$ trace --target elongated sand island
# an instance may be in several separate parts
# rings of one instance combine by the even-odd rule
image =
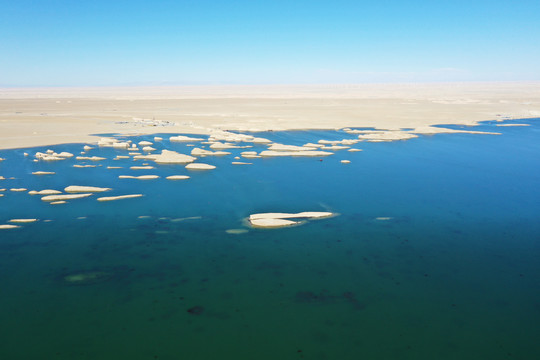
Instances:
[[[146,87],[112,88],[0,88],[0,148],[5,149],[80,142],[96,143],[99,139],[96,134],[149,134],[158,133],[211,135],[220,130],[234,130],[244,132],[301,129],[341,129],[351,127],[366,127],[384,130],[416,129],[416,134],[434,133],[433,125],[450,124],[475,125],[478,121],[529,118],[540,117],[540,82],[500,82],[494,83],[372,84],[355,85],[223,86]],[[181,157],[169,154],[147,155],[148,159],[158,163],[177,162],[189,163],[193,160],[186,156]],[[376,141],[415,136],[410,133],[363,133],[365,138]],[[170,139],[177,142],[204,141],[204,137],[180,135]],[[62,154],[42,155],[51,160],[62,159]],[[213,146],[213,150],[222,150],[231,145]],[[91,161],[101,160],[90,156],[81,156]],[[126,148],[127,143],[120,143],[115,146]],[[266,157],[280,155],[275,153],[265,153]],[[231,139],[217,139],[226,142]]]
[[[277,228],[293,226],[302,224],[304,220],[313,219],[319,219],[332,217],[338,215],[331,212],[301,212],[299,213],[259,213],[250,215],[248,219],[250,225],[256,228]]]

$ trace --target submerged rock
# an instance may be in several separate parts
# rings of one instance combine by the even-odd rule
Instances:
[[[72,285],[88,285],[106,281],[112,278],[112,273],[101,271],[89,271],[85,272],[81,272],[69,274],[64,276],[63,279],[67,284]]]
[[[247,233],[249,231],[246,229],[227,229],[225,232],[228,234],[238,235]]]
[[[187,312],[193,315],[201,315],[204,311],[204,307],[200,306],[193,306],[187,310]]]

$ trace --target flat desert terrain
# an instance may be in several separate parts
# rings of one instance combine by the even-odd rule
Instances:
[[[373,84],[351,85],[225,86],[133,87],[119,88],[0,88],[0,148],[4,149],[81,142],[95,142],[100,134],[127,134],[176,133],[209,134],[217,130],[254,131],[304,129],[338,129],[348,127],[371,127],[381,129],[419,128],[431,125],[448,124],[475,125],[478,121],[515,119],[540,117],[540,82],[496,83]]]

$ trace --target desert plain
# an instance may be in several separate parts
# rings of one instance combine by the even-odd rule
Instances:
[[[371,84],[347,85],[185,86],[79,88],[0,88],[0,149],[20,148],[68,143],[95,143],[104,134],[140,135],[158,133],[211,134],[216,131],[225,130],[249,132],[311,129],[340,129],[350,127],[374,128],[384,130],[417,129],[417,133],[430,133],[433,125],[451,124],[475,126],[479,121],[494,120],[500,121],[540,117],[540,82],[488,82],[480,83]]]

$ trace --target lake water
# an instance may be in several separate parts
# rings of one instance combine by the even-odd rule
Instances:
[[[528,127],[496,127],[494,122],[486,122],[472,130],[498,131],[503,135],[443,134],[387,143],[357,143],[362,152],[337,151],[330,157],[242,159],[254,165],[231,165],[232,157],[247,149],[231,149],[234,155],[205,158],[201,161],[218,166],[215,170],[192,172],[179,165],[158,165],[153,170],[129,170],[143,161],[111,160],[126,151],[107,148],[89,150],[88,155],[105,156],[96,168],[74,168],[75,158],[57,162],[32,162],[34,153],[48,148],[1,151],[0,188],[7,189],[0,198],[0,225],[14,218],[36,218],[40,221],[0,232],[0,359],[363,359],[540,359],[540,121],[531,119]],[[9,192],[9,188],[62,189],[69,185],[113,187],[105,196],[142,193],[145,197],[101,203],[94,196],[55,206],[25,192]],[[250,229],[244,219],[254,212],[332,211],[341,215],[285,229]],[[323,139],[336,140],[355,137],[340,131],[296,131],[258,134],[276,142],[298,145]],[[153,147],[190,152],[186,144],[170,143],[167,135]],[[55,151],[81,152],[82,144],[48,146]],[[157,180],[118,179],[118,175],[137,175],[160,174]],[[175,174],[191,175],[189,180],[171,181],[164,177]],[[37,171],[56,171],[56,175],[30,175]],[[228,229],[246,229],[244,234],[228,234]],[[142,136],[131,140],[153,140],[153,136]]]

